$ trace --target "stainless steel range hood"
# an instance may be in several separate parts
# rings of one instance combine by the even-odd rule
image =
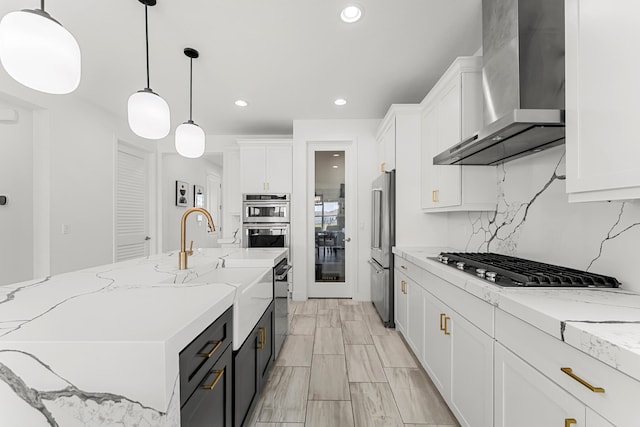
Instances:
[[[471,137],[434,157],[433,163],[437,165],[492,165],[511,160],[564,143],[564,0],[483,0],[483,68],[482,75],[484,102],[484,127]]]

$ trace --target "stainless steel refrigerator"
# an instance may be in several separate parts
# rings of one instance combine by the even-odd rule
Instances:
[[[386,327],[394,327],[394,266],[392,248],[395,243],[395,171],[382,173],[372,184],[372,201],[371,257],[369,261],[371,272],[372,301]]]

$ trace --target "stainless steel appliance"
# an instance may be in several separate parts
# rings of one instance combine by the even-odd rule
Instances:
[[[292,283],[291,278],[291,271],[292,267],[289,263],[286,257],[273,269],[274,279],[275,316],[274,335],[274,358],[277,358],[284,341],[289,332],[289,312],[288,308],[291,300]]]
[[[290,198],[289,194],[245,194],[243,197],[243,223],[290,223]]]
[[[373,182],[371,195],[372,205],[371,256],[369,263],[371,267],[371,290],[373,303],[386,327],[394,327],[394,276],[393,272],[394,266],[392,248],[395,243],[395,171],[384,173]]]
[[[290,248],[290,194],[244,194],[243,199],[243,227],[242,246],[246,248]],[[289,304],[292,292],[291,267],[286,257],[273,269],[273,290],[275,302],[274,349],[274,355],[277,357],[285,338],[289,331]]]
[[[616,288],[620,286],[620,282],[616,278],[549,264],[493,253],[443,253],[432,259],[478,277],[494,284],[505,287],[544,287],[599,288],[605,287]]]
[[[482,0],[483,35],[483,60],[484,128],[468,139],[434,157],[433,164],[489,165],[511,160],[564,143],[565,133],[564,55],[565,51],[564,28],[564,2],[556,0]]]

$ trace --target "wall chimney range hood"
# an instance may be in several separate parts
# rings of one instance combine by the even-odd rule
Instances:
[[[433,163],[437,165],[493,165],[511,160],[563,144],[565,135],[564,98],[564,1],[554,0],[483,0],[483,63],[482,78],[484,102],[484,127],[471,137],[434,157]]]

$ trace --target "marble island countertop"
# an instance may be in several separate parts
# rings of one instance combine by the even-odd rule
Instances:
[[[230,247],[226,249],[201,249],[189,258],[190,269],[179,271],[176,252],[123,262],[0,287],[0,426],[132,425],[179,426],[179,390],[178,353],[193,339],[233,304],[239,284],[258,280],[288,253],[284,249],[250,251]],[[207,280],[198,280],[204,274]]]
[[[615,289],[592,288],[582,289],[503,288],[427,258],[438,255],[442,248],[394,248],[393,253],[444,279],[502,310],[517,317],[579,350],[640,381],[640,294],[619,288]]]

